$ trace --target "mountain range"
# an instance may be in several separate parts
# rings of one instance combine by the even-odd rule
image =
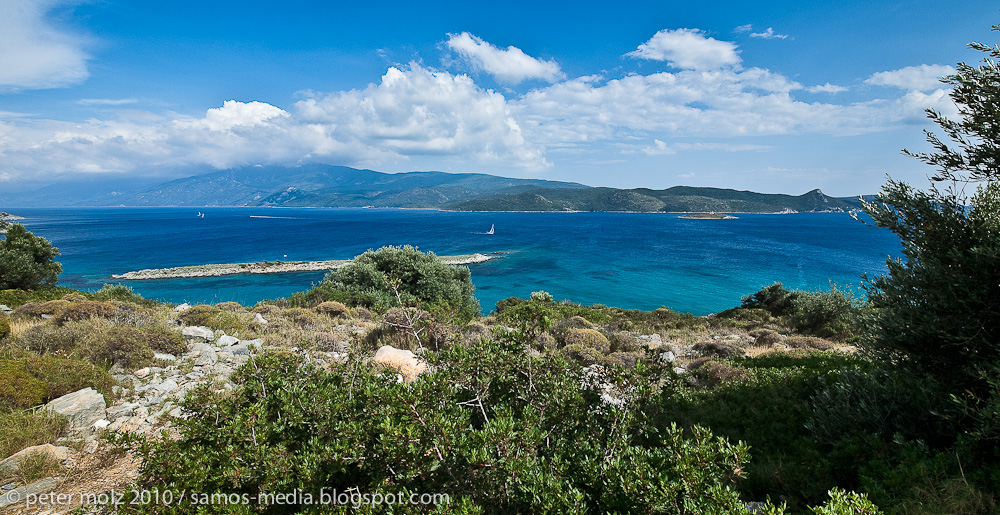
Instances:
[[[678,186],[661,190],[641,188],[627,189],[588,186],[570,182],[508,178],[485,174],[430,172],[387,173],[332,165],[310,164],[293,167],[255,166],[216,171],[158,183],[138,183],[93,181],[85,185],[57,183],[35,191],[0,194],[0,207],[125,206],[175,206],[198,207],[229,206],[264,207],[351,207],[424,208],[471,211],[585,211],[773,213],[787,211],[809,212],[854,210],[859,207],[858,199],[829,197],[817,189],[801,195],[768,194],[717,188]]]

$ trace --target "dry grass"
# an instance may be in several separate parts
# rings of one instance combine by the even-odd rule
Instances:
[[[10,320],[11,332],[10,337],[16,337],[22,334],[32,328],[41,325],[45,321],[40,319],[33,319],[18,318]]]

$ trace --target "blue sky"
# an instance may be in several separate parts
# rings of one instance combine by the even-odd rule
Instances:
[[[680,184],[799,194],[817,187],[834,196],[876,192],[887,174],[922,186],[931,169],[899,154],[902,147],[923,151],[924,108],[955,111],[939,78],[958,61],[976,62],[981,56],[965,47],[970,41],[996,42],[989,25],[1000,22],[1000,5],[983,1],[691,2],[508,2],[501,5],[469,2],[305,2],[0,0],[0,188],[19,189],[58,180],[181,176],[234,166],[320,162],[388,171],[435,170],[575,181],[599,186],[663,188]]]

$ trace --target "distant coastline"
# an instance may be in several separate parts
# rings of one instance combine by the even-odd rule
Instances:
[[[717,213],[713,212],[711,213],[692,213],[680,215],[678,218],[687,219],[710,219],[727,220],[738,219],[738,217],[723,213]]]
[[[213,277],[238,274],[265,274],[333,270],[351,262],[353,260],[326,260],[322,261],[267,262],[216,264],[199,265],[154,269],[146,269],[110,275],[112,279],[131,280],[143,280],[206,277]],[[497,258],[499,256],[476,253],[464,255],[440,256],[444,262],[451,265],[461,265],[481,263]]]

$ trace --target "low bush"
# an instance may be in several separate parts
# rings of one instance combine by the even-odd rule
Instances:
[[[95,318],[110,318],[114,316],[118,313],[119,309],[115,304],[104,301],[85,301],[73,302],[59,310],[54,317],[54,321],[59,325],[63,325],[71,321],[77,321]]]
[[[61,396],[84,388],[91,387],[110,397],[114,380],[102,369],[79,359],[46,356],[30,357],[0,360],[0,397],[7,406],[26,408],[39,405]]]
[[[793,336],[780,341],[785,345],[792,349],[826,351],[833,348],[833,344],[828,341],[821,338],[815,337]]]
[[[67,424],[65,419],[42,410],[36,414],[31,411],[0,409],[0,460],[28,447],[48,443],[53,443],[64,434]]]
[[[811,292],[798,292],[791,301],[791,305],[785,315],[788,325],[801,332],[818,336],[842,339],[858,334],[863,307],[862,303],[847,292],[841,290],[834,286],[829,291]]]
[[[760,309],[765,311],[774,317],[779,317],[787,313],[791,307],[792,302],[798,295],[798,291],[788,291],[779,281],[763,288],[757,292],[743,297],[741,307],[745,309],[754,310]]]
[[[215,305],[216,308],[223,311],[235,311],[233,312],[245,311],[245,309],[240,303],[231,301],[222,302]]]
[[[52,315],[60,311],[72,303],[60,299],[41,302],[28,302],[20,306],[13,311],[12,315],[16,317],[39,317],[43,315]]]
[[[11,334],[11,327],[9,318],[4,314],[0,312],[0,340],[2,340]]]
[[[158,352],[175,355],[180,355],[187,351],[187,345],[184,338],[179,332],[160,326],[148,326],[141,329],[144,336],[150,347],[153,351]]]
[[[592,329],[570,329],[566,334],[564,338],[564,344],[567,346],[580,346],[593,349],[602,355],[607,354],[610,350],[610,342],[603,334],[596,330]]]
[[[112,326],[99,333],[90,335],[83,344],[82,353],[92,362],[101,364],[106,367],[117,365],[126,369],[132,369],[146,366],[152,363],[153,353],[148,336],[142,329],[126,326]]]
[[[749,336],[754,337],[754,345],[765,346],[771,346],[782,341],[783,340],[780,334],[773,330],[769,329],[757,329],[749,333]]]
[[[31,302],[41,303],[46,301],[59,299],[68,294],[75,293],[87,296],[87,292],[80,292],[71,288],[46,285],[41,285],[33,290],[11,289],[4,289],[0,290],[0,304],[4,304],[11,308],[16,308],[26,303]]]
[[[428,356],[435,371],[410,384],[397,384],[393,376],[380,374],[355,361],[321,370],[294,356],[260,355],[251,366],[240,367],[231,379],[236,388],[231,395],[218,396],[205,388],[191,392],[184,404],[191,416],[177,421],[179,437],[149,440],[138,449],[144,463],[138,487],[254,495],[263,492],[338,490],[356,488],[365,493],[431,492],[450,495],[449,506],[425,506],[419,511],[454,510],[465,513],[547,513],[613,512],[736,513],[744,508],[733,487],[744,474],[747,447],[714,437],[709,430],[694,426],[686,433],[674,425],[653,425],[644,413],[652,391],[641,369],[621,370],[609,378],[628,400],[619,406],[602,400],[600,390],[582,386],[580,367],[553,355],[541,360],[525,354],[526,335],[505,335],[479,345],[459,346]],[[134,505],[123,509],[170,514],[194,510],[188,500],[172,506]],[[265,510],[297,510],[309,507],[261,506]]]
[[[592,347],[581,344],[570,344],[563,347],[560,351],[567,357],[584,365],[590,365],[603,362],[605,358],[604,354]]]
[[[198,304],[180,313],[177,317],[178,321],[185,325],[192,326],[208,326],[215,315],[219,314],[221,311],[218,307],[202,304]]]
[[[16,345],[42,355],[60,352],[65,354],[74,351],[93,329],[79,324],[68,324],[64,327],[60,327],[49,324],[42,324],[28,329],[13,339]]]
[[[334,317],[349,316],[349,309],[343,303],[335,301],[328,301],[319,304],[313,309],[318,313]]]

